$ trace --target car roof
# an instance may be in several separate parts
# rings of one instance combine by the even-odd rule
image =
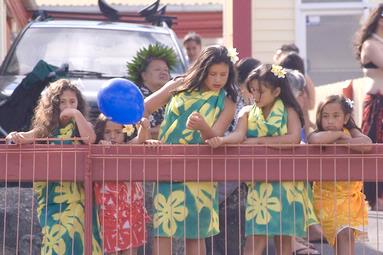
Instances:
[[[129,23],[121,22],[99,21],[77,20],[45,20],[43,21],[36,21],[31,23],[30,26],[32,28],[48,28],[52,27],[69,28],[80,28],[95,29],[118,30],[136,31],[156,33],[164,33],[169,34],[170,32],[167,27],[156,26],[150,25]]]

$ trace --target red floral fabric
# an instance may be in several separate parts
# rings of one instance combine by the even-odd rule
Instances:
[[[96,203],[99,208],[99,216],[101,227],[101,234],[103,242],[104,251],[108,253],[124,250],[141,246],[146,242],[146,230],[145,225],[150,219],[144,205],[144,191],[141,183],[137,182],[105,182],[103,186],[102,183],[95,183],[95,191]]]

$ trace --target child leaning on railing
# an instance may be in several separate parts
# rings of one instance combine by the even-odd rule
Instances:
[[[324,235],[329,243],[334,247],[337,255],[350,254],[355,254],[355,238],[366,237],[367,235],[368,212],[364,194],[362,193],[363,185],[363,181],[341,181],[339,182],[314,182],[314,206],[316,213],[320,220]],[[319,105],[317,109],[316,120],[317,130],[312,133],[308,136],[308,142],[312,144],[332,144],[332,143],[348,145],[350,149],[362,152],[370,150],[371,139],[363,134],[356,125],[352,117],[353,103],[350,99],[340,95],[332,95]]]
[[[287,76],[287,70],[277,65],[264,64],[251,72],[247,80],[247,88],[254,96],[255,104],[243,107],[236,129],[227,136],[210,138],[206,142],[213,147],[217,147],[223,144],[238,143],[266,144],[276,146],[280,144],[298,144],[301,140],[300,134],[304,123],[302,111],[291,90]],[[248,193],[246,201],[245,226],[245,233],[247,238],[245,248],[245,254],[262,255],[269,237],[274,237],[278,254],[292,254],[292,237],[296,235],[302,237],[306,236],[306,230],[311,218],[316,216],[307,213],[310,200],[305,198],[303,182],[253,182],[248,184]]]

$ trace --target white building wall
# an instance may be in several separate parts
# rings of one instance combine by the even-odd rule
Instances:
[[[295,0],[252,0],[252,56],[263,62],[271,62],[274,53],[282,44],[295,42]]]
[[[6,11],[5,0],[0,0],[0,63],[2,62],[6,54],[7,47],[6,46],[6,32],[7,34],[6,25]]]

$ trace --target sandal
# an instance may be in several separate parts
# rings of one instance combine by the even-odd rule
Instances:
[[[320,255],[320,252],[314,248],[308,247],[305,247],[298,249],[292,252],[294,253],[291,254],[296,255]]]
[[[323,239],[320,239],[310,240],[310,243],[318,243],[321,244],[319,243],[328,244],[328,240],[327,242],[326,238],[323,237]]]
[[[315,248],[314,244],[310,243],[309,241],[305,239],[300,237],[296,237],[295,240],[298,243],[307,247],[311,248]]]

